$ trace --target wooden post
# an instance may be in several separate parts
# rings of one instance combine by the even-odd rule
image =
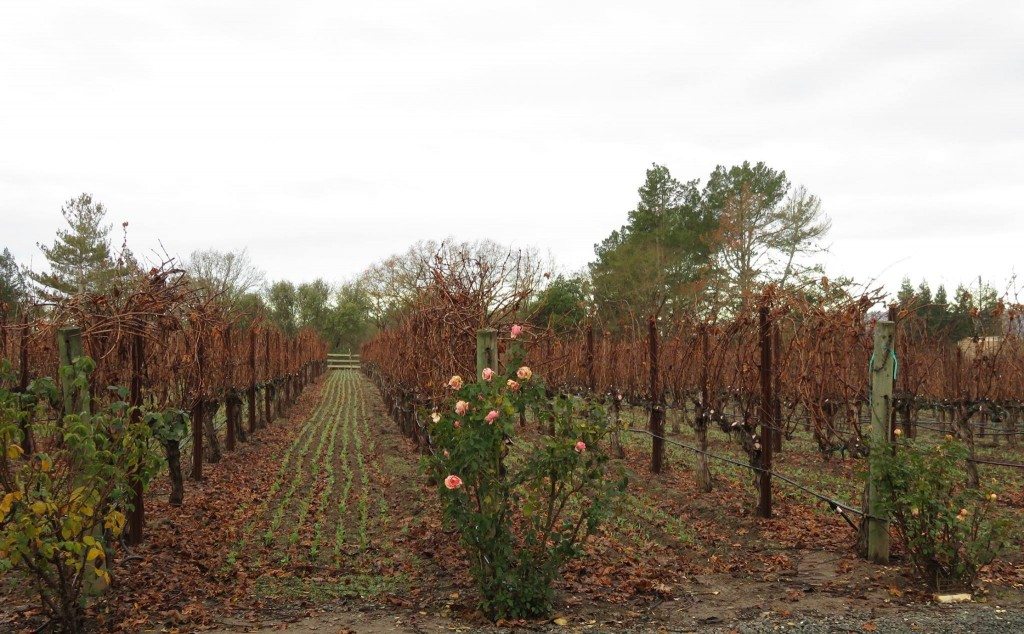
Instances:
[[[20,372],[19,389],[22,393],[26,392],[29,384],[28,341],[30,328],[28,318],[28,312],[26,308],[22,315],[22,324],[19,353],[20,357]]]
[[[707,324],[700,324],[698,328],[700,347],[700,399],[695,409],[694,426],[700,452],[696,455],[698,464],[696,474],[697,483],[700,490],[705,493],[711,492],[713,485],[708,459],[708,431],[710,420],[710,379],[709,375],[710,355],[710,342]]]
[[[652,315],[648,321],[649,357],[649,372],[651,405],[649,425],[649,429],[652,436],[652,447],[651,470],[653,474],[659,474],[663,471],[665,450],[664,437],[664,417],[663,396],[661,388],[660,373],[658,353],[658,338],[656,318]]]
[[[83,356],[83,349],[81,329],[76,327],[58,329],[58,344],[59,366],[71,366],[75,359]],[[88,390],[76,389],[73,385],[74,376],[69,379],[62,376],[60,380],[63,397],[64,414],[77,414],[87,411],[89,406],[89,397]]]
[[[142,403],[142,382],[144,367],[144,339],[141,334],[136,333],[132,338],[131,355],[131,363],[132,371],[130,387],[129,405],[133,408],[131,415],[132,423],[138,423],[141,419],[141,412],[139,408]],[[128,518],[128,529],[126,540],[129,545],[137,545],[142,542],[145,522],[144,493],[141,481],[136,478],[132,485],[132,509]]]
[[[780,386],[781,380],[781,335],[778,323],[774,320],[772,321],[773,399],[773,423],[775,426],[773,438],[773,453],[781,453],[783,440],[782,429],[781,396],[781,390]]]
[[[590,394],[591,398],[596,398],[596,382],[594,329],[592,323],[588,325],[586,337],[586,358],[587,380],[587,387]]]
[[[482,372],[486,368],[490,368],[498,372],[498,363],[497,331],[489,328],[477,330],[477,341],[476,360],[477,380],[480,380]]]
[[[255,433],[257,425],[257,414],[256,391],[257,378],[256,357],[256,331],[254,327],[250,327],[249,365],[250,373],[250,383],[248,389],[248,398],[249,434]]]
[[[20,336],[20,346],[19,351],[20,365],[19,372],[20,376],[18,390],[21,394],[27,392],[29,381],[28,348],[29,330],[28,311],[27,307],[23,307],[22,318],[22,326]],[[31,428],[27,416],[20,424],[23,434],[21,446],[25,455],[32,455],[34,452],[34,442]]]
[[[774,437],[773,415],[774,411],[772,359],[772,338],[769,314],[770,308],[766,301],[759,309],[759,334],[761,355],[760,372],[761,394],[759,411],[760,425],[760,452],[759,495],[757,513],[758,517],[767,518],[772,517],[772,500],[771,477]]]
[[[267,330],[264,337],[267,378],[265,382],[264,394],[265,422],[268,427],[274,419],[273,410],[273,405],[274,379],[271,362],[271,332]]]
[[[195,381],[195,390],[193,406],[191,412],[192,438],[193,442],[192,447],[193,466],[191,476],[191,480],[202,481],[203,457],[203,430],[205,412],[204,401],[203,376],[205,369],[205,354],[203,338],[200,331],[197,343],[197,377]]]
[[[229,324],[224,332],[224,351],[226,367],[225,386],[226,439],[226,451],[234,451],[237,433],[236,428],[237,423],[236,419],[237,409],[235,402],[234,369],[234,361],[232,345],[231,327]]]
[[[284,392],[283,385],[283,373],[282,368],[283,364],[283,360],[281,340],[281,333],[277,332],[274,336],[275,366],[274,379],[274,405],[275,419],[281,417],[282,413],[282,404]]]
[[[891,439],[889,433],[890,412],[893,387],[893,370],[894,322],[885,320],[877,322],[874,335],[874,344],[870,367],[871,395],[870,405],[872,449],[885,451]],[[888,522],[881,518],[881,495],[873,481],[869,464],[867,535],[867,558],[874,563],[886,564],[889,560],[889,543]]]

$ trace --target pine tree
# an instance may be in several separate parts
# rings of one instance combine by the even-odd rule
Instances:
[[[11,316],[17,313],[18,305],[24,301],[26,294],[26,289],[24,277],[13,256],[5,247],[0,255],[0,314]]]
[[[909,277],[904,277],[896,296],[898,306],[906,308],[912,306],[915,296],[915,292]]]
[[[59,299],[76,293],[100,291],[113,275],[115,268],[111,258],[109,239],[110,225],[103,225],[107,209],[100,203],[94,201],[90,194],[84,193],[78,197],[70,200],[62,207],[61,212],[69,228],[58,230],[53,246],[38,244],[50,266],[50,272],[29,274],[31,278],[37,285],[41,294],[48,299]]]

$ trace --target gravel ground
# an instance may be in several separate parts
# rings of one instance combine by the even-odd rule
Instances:
[[[733,632],[744,634],[758,634],[770,632],[788,632],[813,634],[838,632],[921,633],[963,633],[970,632],[974,634],[1024,632],[1024,610],[1017,608],[1004,609],[993,605],[936,606],[917,607],[873,616],[870,610],[852,610],[846,614],[826,615],[794,615],[787,619],[766,617],[745,622],[733,623],[716,623],[709,629],[700,628],[700,631]]]

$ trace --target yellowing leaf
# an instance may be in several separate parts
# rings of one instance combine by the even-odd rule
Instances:
[[[52,461],[48,458],[45,457],[40,459],[40,469],[44,472],[48,472],[52,467]]]
[[[23,450],[20,445],[14,444],[10,444],[7,449],[7,455],[10,460],[14,460],[22,456]]]
[[[30,505],[31,510],[37,515],[41,516],[45,513],[47,509],[47,505],[42,501],[36,501]]]
[[[102,559],[104,555],[102,549],[95,547],[91,547],[87,554],[86,561],[92,561],[98,558]]]
[[[104,523],[104,527],[112,532],[116,535],[122,531],[126,523],[126,518],[124,514],[116,510],[112,510],[106,517]]]
[[[0,518],[4,517],[11,509],[15,501],[20,500],[22,496],[21,492],[13,492],[6,494],[0,502]]]

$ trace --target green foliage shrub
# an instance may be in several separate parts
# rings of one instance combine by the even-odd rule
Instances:
[[[107,559],[113,552],[113,542],[122,534],[131,505],[133,482],[147,483],[159,468],[159,457],[149,424],[135,421],[134,411],[125,401],[126,391],[114,388],[112,403],[96,412],[71,413],[58,420],[51,413],[59,410],[59,393],[51,378],[36,379],[24,393],[0,389],[0,572],[18,571],[31,581],[48,615],[66,632],[80,631],[88,588],[98,589],[111,582]],[[95,366],[90,358],[80,358],[60,371],[78,389],[88,389],[88,378]],[[35,441],[32,453],[24,453],[23,440],[27,429]],[[11,384],[8,367],[4,368],[1,384]]]
[[[949,436],[934,446],[897,435],[891,446],[875,443],[869,455],[872,477],[882,495],[883,512],[890,517],[898,538],[919,575],[935,590],[970,588],[981,567],[993,561],[1006,546],[1008,523],[997,511],[997,493],[967,488],[964,466],[969,455],[967,447]]]

